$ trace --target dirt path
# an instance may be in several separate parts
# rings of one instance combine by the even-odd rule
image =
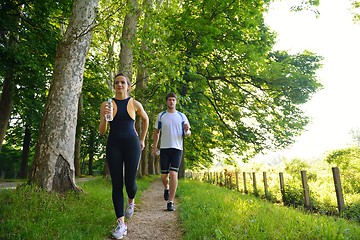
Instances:
[[[135,212],[132,218],[127,221],[128,229],[128,235],[123,239],[145,239],[143,240],[151,239],[162,240],[169,239],[174,240],[181,239],[182,234],[182,230],[178,220],[177,211],[171,212],[166,211],[166,202],[163,197],[163,186],[160,179],[152,183],[147,190],[142,193],[141,204],[136,204]],[[175,201],[175,207],[178,207],[176,200]]]

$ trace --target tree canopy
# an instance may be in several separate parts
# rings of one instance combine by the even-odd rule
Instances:
[[[193,0],[189,1],[139,1],[136,38],[131,43],[134,58],[132,64],[132,80],[135,90],[140,81],[146,80],[146,86],[132,93],[135,98],[140,98],[152,124],[157,114],[164,109],[165,95],[172,90],[179,94],[178,109],[188,116],[193,132],[192,137],[185,140],[185,159],[188,168],[211,165],[213,158],[213,148],[231,155],[239,156],[245,161],[263,150],[283,148],[294,142],[294,137],[300,135],[309,120],[300,107],[310,99],[321,87],[316,77],[316,72],[321,66],[322,57],[308,51],[292,54],[285,51],[272,51],[277,35],[264,22],[264,15],[270,2],[266,0],[247,1],[217,0]],[[14,106],[6,136],[5,146],[19,150],[26,124],[34,125],[33,129],[38,130],[49,89],[49,84],[54,68],[56,47],[63,35],[70,12],[71,1],[54,2],[42,1],[27,1],[21,10],[23,25],[9,25],[12,15],[9,10],[0,21],[2,31],[0,49],[1,57],[0,82],[2,96],[6,69],[12,69],[17,72],[14,79],[17,91],[14,95]],[[83,103],[83,115],[80,122],[82,126],[82,139],[81,158],[85,161],[91,156],[100,161],[104,159],[104,139],[97,133],[100,103],[112,94],[111,85],[112,77],[119,70],[123,27],[126,13],[132,10],[125,1],[101,0],[98,7],[96,27],[93,32],[93,38],[86,62],[82,89]],[[18,34],[20,38],[15,48],[7,47],[8,37],[6,33]],[[11,53],[17,61],[16,67],[3,58]],[[146,79],[139,79],[138,73],[139,69],[146,69]],[[14,1],[5,1],[1,5],[1,11],[5,11],[5,6]],[[31,144],[32,150],[37,138],[37,132]],[[151,137],[148,137],[147,148],[152,145]],[[13,124],[16,119],[18,124]]]

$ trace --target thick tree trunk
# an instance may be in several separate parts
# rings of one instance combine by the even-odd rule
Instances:
[[[30,181],[35,183],[47,191],[65,192],[73,189],[80,190],[75,183],[74,150],[79,96],[82,88],[84,67],[86,56],[90,46],[92,36],[91,32],[95,19],[98,0],[76,0],[74,4],[72,13],[67,30],[57,50],[53,78],[50,88],[48,100],[43,119],[37,144],[32,173]]]
[[[122,32],[122,36],[120,56],[120,64],[119,71],[126,75],[131,81],[132,78],[132,70],[133,56],[133,52],[134,44],[136,43],[137,23],[139,15],[140,14],[138,4],[136,0],[128,0],[128,7],[131,11],[126,15],[124,23]]]

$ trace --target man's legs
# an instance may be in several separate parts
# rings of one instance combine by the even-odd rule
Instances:
[[[164,173],[161,175],[161,179],[164,186],[164,200],[167,201],[169,200],[169,179],[168,175],[169,175],[168,173]]]
[[[164,199],[168,201],[167,206],[167,210],[169,211],[173,211],[175,210],[174,205],[174,201],[178,184],[178,170],[180,166],[182,154],[181,150],[170,148],[172,149],[162,149],[160,155],[161,171],[162,173],[161,178],[165,189],[164,192]],[[170,176],[170,184],[169,181],[169,174]],[[170,187],[169,192],[167,189]]]
[[[161,174],[161,179],[164,186],[164,189],[169,189],[169,180],[168,175],[170,174]]]
[[[170,193],[169,200],[170,202],[174,202],[176,192],[178,184],[178,173],[175,171],[170,171]]]

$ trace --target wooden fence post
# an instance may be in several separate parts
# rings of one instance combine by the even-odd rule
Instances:
[[[308,187],[307,180],[306,171],[301,171],[302,182],[304,193],[304,205],[305,209],[309,210],[311,208],[310,203],[309,189]]]
[[[263,172],[263,178],[264,186],[265,198],[268,199],[269,199],[268,189],[267,180],[267,173],[265,172]]]
[[[252,174],[253,178],[253,183],[254,193],[257,197],[259,195],[258,192],[256,182],[256,174],[254,171]]]
[[[244,189],[244,193],[247,194],[248,192],[246,184],[246,172],[243,172],[243,179]]]
[[[333,167],[332,169],[334,182],[336,193],[337,200],[338,206],[338,210],[340,214],[345,210],[345,205],[344,200],[341,183],[339,169],[338,167]]]
[[[286,201],[285,193],[284,180],[283,173],[281,172],[279,173],[280,185],[280,189],[282,196],[282,200],[285,206],[286,204],[287,206]]]

